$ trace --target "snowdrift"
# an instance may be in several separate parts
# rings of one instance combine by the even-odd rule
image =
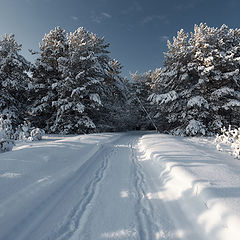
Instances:
[[[174,213],[174,209],[170,209],[176,216],[176,212],[180,212],[181,216],[175,221],[176,226],[181,219],[188,219],[189,223],[193,224],[196,232],[200,232],[204,239],[225,240],[227,239],[236,240],[240,239],[240,233],[239,229],[240,221],[240,162],[227,154],[218,152],[213,144],[209,144],[209,140],[205,138],[185,138],[166,135],[149,134],[142,137],[139,142],[138,147],[143,155],[142,161],[152,161],[152,167],[158,171],[158,175],[161,186],[161,191],[146,194],[149,199],[158,199],[164,201],[166,206],[177,206],[180,208]],[[186,229],[180,229],[183,240],[188,230],[186,225]]]

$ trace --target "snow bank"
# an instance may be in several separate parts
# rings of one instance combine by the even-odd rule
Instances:
[[[200,232],[204,239],[225,240],[227,239],[236,240],[240,239],[240,233],[239,229],[240,221],[240,163],[232,157],[227,154],[217,151],[214,144],[209,144],[208,138],[185,138],[166,135],[149,134],[142,137],[138,145],[139,150],[143,153],[142,161],[151,160],[154,171],[158,171],[159,181],[161,185],[161,190],[155,193],[147,193],[148,199],[157,199],[163,201],[171,207],[177,205],[181,210],[176,210],[186,217],[190,223],[194,225],[196,230]],[[179,219],[184,219],[184,216],[179,216]],[[179,229],[184,233],[185,229]]]

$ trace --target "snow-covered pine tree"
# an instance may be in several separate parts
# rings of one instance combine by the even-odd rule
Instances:
[[[33,104],[32,113],[35,120],[34,126],[44,128],[46,132],[63,133],[86,133],[96,131],[96,124],[100,126],[102,117],[101,111],[107,111],[107,105],[112,99],[106,98],[111,91],[113,96],[114,91],[119,87],[118,94],[120,91],[121,80],[120,73],[120,64],[108,56],[108,51],[109,43],[105,43],[104,38],[100,38],[96,35],[87,31],[83,28],[78,28],[74,33],[66,34],[59,26],[44,37],[43,42],[40,46],[41,54],[32,70],[32,91],[36,97],[32,99]],[[113,121],[108,118],[108,124]]]
[[[54,132],[59,132],[67,134],[70,133],[85,133],[95,129],[95,125],[92,120],[88,115],[93,111],[98,109],[101,104],[99,93],[101,86],[101,82],[99,78],[99,65],[96,58],[94,50],[94,40],[97,39],[83,28],[79,28],[73,33],[68,34],[67,38],[68,50],[68,54],[66,57],[62,57],[58,60],[59,68],[61,71],[62,81],[57,85],[56,83],[55,89],[59,94],[57,99],[53,103],[53,105],[56,109],[56,117],[54,123],[50,129]]]
[[[214,28],[208,27],[206,24],[196,25],[190,39],[180,31],[172,43],[168,44],[169,50],[165,55],[166,59],[165,63],[165,67],[159,81],[164,90],[159,94],[152,95],[151,101],[160,104],[167,117],[169,124],[167,129],[176,134],[191,135],[202,134],[200,135],[210,134],[219,131],[222,126],[231,124],[235,126],[239,125],[240,117],[240,106],[239,59],[240,50],[239,52],[240,40],[239,29],[230,29],[224,25],[220,28]]]
[[[96,124],[99,125],[102,131],[101,120],[103,117],[103,111],[106,111],[106,97],[113,87],[117,80],[119,75],[120,66],[109,57],[107,49],[109,44],[105,42],[104,38],[100,38],[96,35],[87,31],[81,27],[74,32],[67,35],[68,53],[67,57],[62,57],[58,59],[59,68],[62,73],[62,84],[56,85],[56,89],[59,94],[58,99],[52,103],[57,108],[57,115],[54,124],[51,128],[53,132],[72,133],[86,133],[96,131]],[[109,103],[112,99],[108,99]]]
[[[156,92],[150,95],[149,100],[152,102],[157,104],[160,115],[161,121],[164,125],[159,127],[165,130],[170,131],[176,134],[184,134],[184,130],[187,126],[190,120],[194,120],[195,111],[191,111],[190,115],[188,107],[187,109],[187,104],[191,97],[194,90],[195,85],[196,81],[196,77],[193,71],[189,71],[188,67],[191,63],[192,55],[192,51],[188,43],[188,34],[182,29],[177,33],[177,37],[173,37],[173,42],[168,41],[168,52],[165,53],[165,57],[164,68],[161,69],[161,73],[158,77],[154,84],[154,88],[160,92]],[[164,120],[163,118],[167,118]]]
[[[57,86],[62,84],[62,73],[59,68],[58,59],[68,56],[68,48],[65,30],[64,30],[59,27],[57,27],[46,34],[42,40],[42,42],[39,46],[40,50],[39,56],[31,70],[32,72],[32,76],[30,88],[31,96],[31,107],[32,119],[33,125],[44,129],[48,132],[51,132],[50,128],[53,126],[56,116],[56,107],[52,103],[55,101],[57,101],[60,93],[57,90]]]
[[[229,29],[225,24],[218,28],[209,27],[205,24],[201,24],[195,27],[190,40],[190,44],[193,49],[194,55],[194,67],[198,77],[198,82],[197,86],[199,94],[204,98],[206,104],[209,108],[205,123],[208,133],[219,131],[222,126],[229,125],[233,125],[235,128],[239,123],[240,115],[240,83],[239,79],[240,77],[239,70],[240,64],[239,60],[240,54],[240,29]]]
[[[10,120],[14,129],[24,120],[27,99],[27,95],[26,93],[29,81],[29,78],[27,72],[29,70],[30,64],[23,56],[18,53],[21,51],[21,45],[17,43],[15,39],[13,34],[9,35],[4,35],[0,41],[0,112],[3,117],[11,119]]]

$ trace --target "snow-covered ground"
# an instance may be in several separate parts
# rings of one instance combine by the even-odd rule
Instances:
[[[143,155],[143,167],[148,174],[151,174],[154,179],[151,185],[156,187],[154,192],[152,186],[147,194],[147,198],[151,200],[154,199],[167,210],[166,216],[171,216],[177,231],[176,231],[177,236],[172,238],[187,239],[219,239],[223,240],[234,239],[240,239],[240,232],[239,228],[240,220],[240,162],[227,153],[218,152],[212,142],[205,138],[188,138],[176,137],[165,135],[145,135],[140,140],[139,147]],[[162,237],[158,239],[168,239],[169,233],[162,231]]]
[[[43,239],[58,240],[69,239],[73,240],[128,239],[152,240],[156,239],[223,240],[230,240],[240,239],[240,162],[228,154],[217,151],[214,145],[204,138],[184,138],[158,134],[139,132],[109,133],[65,137],[49,136],[39,142],[19,144],[10,152],[0,154],[0,240],[38,240]]]

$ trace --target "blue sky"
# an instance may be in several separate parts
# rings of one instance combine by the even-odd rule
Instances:
[[[240,28],[240,13],[239,15],[240,4],[240,0],[0,0],[0,35],[7,33],[14,33],[18,42],[23,45],[23,49],[22,54],[29,60],[33,61],[33,57],[28,53],[28,49],[38,50],[38,44],[46,33],[47,33],[56,26],[60,26],[68,32],[73,31],[82,26],[88,30],[104,37],[106,41],[110,43],[111,56],[119,60],[123,66],[123,74],[127,75],[129,71],[134,72],[138,70],[140,73],[152,69],[163,66],[163,52],[167,50],[166,41],[176,35],[176,32],[182,28],[189,32],[193,30],[194,24],[205,22],[210,26],[218,27],[225,24],[232,28]]]

